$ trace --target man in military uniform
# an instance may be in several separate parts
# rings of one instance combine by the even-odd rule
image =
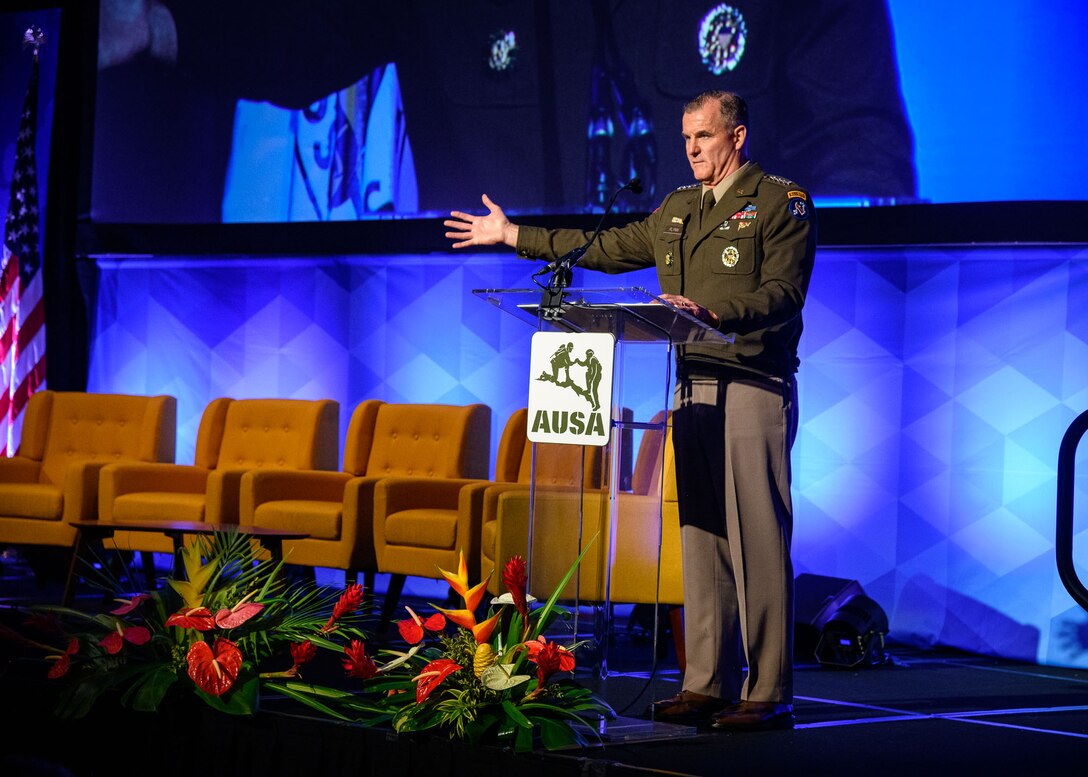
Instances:
[[[603,232],[581,261],[585,268],[616,273],[656,265],[664,300],[735,337],[734,345],[703,342],[681,346],[673,418],[682,543],[687,661],[682,693],[653,705],[659,720],[709,722],[718,729],[744,729],[792,726],[793,571],[789,553],[792,528],[790,450],[795,435],[797,347],[802,328],[801,313],[812,270],[816,244],[815,215],[808,192],[788,180],[765,174],[747,153],[748,108],[733,92],[704,92],[685,106],[682,123],[687,158],[698,184],[676,189],[646,219]],[[553,260],[588,241],[587,232],[517,226],[484,194],[487,216],[454,211],[445,223],[455,248],[506,243],[524,257]]]

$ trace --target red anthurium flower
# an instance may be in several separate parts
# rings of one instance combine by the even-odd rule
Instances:
[[[504,585],[511,595],[515,608],[523,617],[528,615],[528,607],[526,599],[527,571],[525,562],[518,554],[509,559],[503,570],[502,577]]]
[[[201,607],[181,611],[168,617],[165,624],[167,626],[177,626],[183,628],[191,628],[202,632],[210,630],[214,627],[214,619],[209,609],[205,607]]]
[[[265,605],[253,602],[247,602],[243,601],[231,608],[220,609],[215,615],[214,620],[215,625],[223,629],[230,629],[240,626],[263,610]]]
[[[56,657],[56,660],[47,672],[48,679],[58,679],[64,676],[71,666],[71,657],[67,652]]]
[[[376,664],[366,652],[365,646],[361,641],[353,639],[349,645],[345,647],[345,658],[342,663],[348,676],[364,680],[368,679],[376,675],[378,671]]]
[[[221,696],[231,688],[238,676],[243,660],[240,650],[229,640],[220,638],[215,641],[214,646],[210,646],[205,642],[195,642],[187,653],[188,675],[201,690],[213,696]]]
[[[111,655],[117,654],[122,648],[124,642],[139,645],[145,644],[151,639],[151,634],[144,626],[126,626],[118,622],[114,631],[102,639],[99,644]]]
[[[76,637],[72,637],[64,653],[56,657],[56,661],[47,673],[48,679],[57,679],[65,675],[69,669],[71,664],[71,657],[77,654],[79,649],[79,642]]]
[[[290,652],[295,668],[312,660],[316,657],[317,651],[317,647],[308,640],[298,643],[294,643],[290,645]]]
[[[425,666],[420,674],[415,679],[417,683],[416,699],[417,703],[422,703],[430,694],[447,676],[463,668],[450,659],[442,658],[430,662]]]
[[[411,617],[398,622],[398,629],[402,637],[408,644],[413,645],[422,641],[425,631],[437,633],[445,629],[447,619],[440,613],[436,613],[425,620],[421,619],[410,607],[406,607]]]
[[[140,593],[131,599],[116,599],[123,604],[117,608],[112,610],[110,614],[118,615],[122,615],[130,613],[138,607],[142,601],[148,600],[152,598],[149,594]]]

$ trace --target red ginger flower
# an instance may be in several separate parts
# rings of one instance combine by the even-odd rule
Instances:
[[[353,639],[350,644],[344,648],[346,657],[343,661],[343,666],[348,676],[364,680],[368,679],[376,675],[378,671],[376,664],[366,652],[365,645],[359,640]]]
[[[518,554],[509,559],[503,570],[502,576],[503,584],[511,595],[516,610],[525,618],[528,614],[528,607],[526,597],[527,573],[525,562]]]
[[[290,646],[290,652],[295,669],[296,668],[314,659],[317,653],[317,648],[311,641],[307,640],[300,643],[292,643]]]
[[[355,611],[361,606],[364,594],[364,588],[358,583],[347,586],[334,607],[330,618],[322,628],[320,633],[327,633],[335,628],[336,624],[342,617]]]
[[[232,641],[219,637],[211,648],[205,641],[195,642],[190,648],[187,655],[188,675],[201,690],[213,696],[221,696],[232,687],[240,671],[243,659],[240,651]]]

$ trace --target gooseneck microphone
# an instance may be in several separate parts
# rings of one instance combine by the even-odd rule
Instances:
[[[637,195],[643,191],[640,177],[635,177],[624,184],[613,194],[592,235],[586,243],[572,250],[563,256],[549,263],[533,274],[533,278],[549,273],[555,273],[547,288],[565,288],[569,283],[569,274],[572,269],[592,245],[601,231],[605,219],[611,211],[618,196],[623,191],[628,190]]]

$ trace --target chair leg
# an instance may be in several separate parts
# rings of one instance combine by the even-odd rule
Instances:
[[[406,575],[400,574],[392,574],[381,612],[381,624],[390,623],[394,614],[406,580]]]
[[[364,615],[370,614],[374,608],[374,589],[376,573],[372,571],[362,571],[363,579],[363,587],[364,595],[361,610]],[[352,569],[345,572],[345,585],[355,583],[358,579],[360,571]]]
[[[684,634],[683,609],[683,605],[669,605],[669,615],[670,627],[672,631],[679,670],[682,676],[686,669],[686,644]]]
[[[140,551],[142,566],[146,584],[149,590],[154,590],[156,587],[156,575],[154,559],[154,554],[146,551]]]

